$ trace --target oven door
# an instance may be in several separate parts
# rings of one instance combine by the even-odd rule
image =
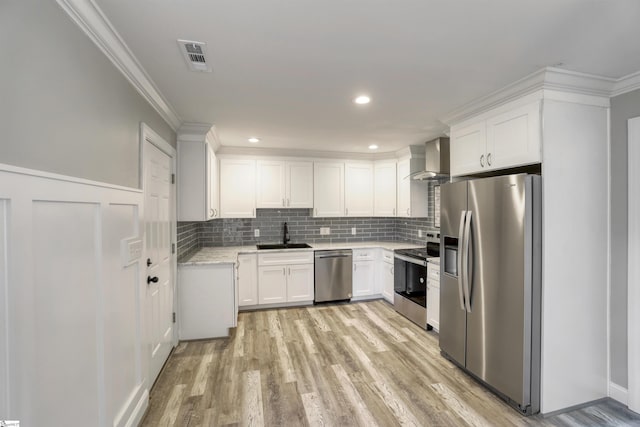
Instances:
[[[394,289],[396,293],[426,308],[426,273],[427,275],[426,263],[419,260],[414,260],[408,257],[400,256],[396,254],[394,261]]]

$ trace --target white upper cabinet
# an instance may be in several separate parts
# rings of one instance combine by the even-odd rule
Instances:
[[[219,217],[217,160],[211,144],[203,140],[199,141],[178,141],[178,166],[177,170],[178,200],[178,221],[205,221]]]
[[[285,162],[280,161],[258,160],[256,164],[256,208],[279,208],[286,207],[286,169]]]
[[[255,173],[256,165],[254,160],[233,158],[222,158],[220,161],[220,207],[221,217],[226,218],[250,218],[255,217],[256,198],[255,195]]]
[[[427,197],[428,187],[426,181],[413,180],[409,175],[414,172],[420,171],[424,169],[424,158],[408,158],[397,161],[397,216],[402,217],[426,217],[428,214],[428,202]]]
[[[396,216],[397,201],[396,198],[397,189],[396,182],[396,161],[382,161],[374,163],[374,216],[381,217],[392,217]]]
[[[345,215],[359,217],[373,215],[373,165],[370,163],[346,163],[345,168]]]
[[[541,162],[541,101],[536,101],[524,105],[504,106],[483,114],[476,119],[472,119],[459,125],[451,126],[451,160],[450,168],[452,176],[458,176],[532,164]]]
[[[313,208],[313,163],[304,161],[294,162],[263,160],[258,160],[256,172],[256,208]]]
[[[314,202],[313,163],[309,161],[300,161],[296,162],[286,162],[286,205],[290,208],[312,208]]]
[[[315,217],[340,217],[345,215],[344,182],[344,163],[322,162],[316,162],[314,165],[314,208],[313,212]]]

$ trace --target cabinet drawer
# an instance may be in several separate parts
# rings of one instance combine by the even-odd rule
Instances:
[[[313,251],[291,251],[289,252],[283,252],[258,254],[258,266],[279,265],[306,264],[313,263]]]
[[[385,250],[383,250],[382,253],[382,261],[384,262],[393,264],[394,262],[394,255],[393,251]]]
[[[352,251],[353,261],[370,260],[374,260],[375,258],[375,250],[373,249],[360,249],[358,250],[354,250]]]

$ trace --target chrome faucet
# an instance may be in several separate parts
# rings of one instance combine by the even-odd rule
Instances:
[[[290,241],[289,231],[288,230],[287,222],[284,222],[283,231],[283,244],[287,245],[286,244]]]

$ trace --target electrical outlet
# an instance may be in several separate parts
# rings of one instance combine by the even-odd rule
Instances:
[[[418,230],[418,237],[421,238],[423,237],[423,233],[422,230]]]
[[[330,233],[330,228],[328,227],[321,227],[320,230],[320,235],[329,235]]]
[[[352,235],[356,235],[356,227],[352,227],[351,232]]]
[[[254,229],[254,237],[260,237],[260,230],[258,229]]]

